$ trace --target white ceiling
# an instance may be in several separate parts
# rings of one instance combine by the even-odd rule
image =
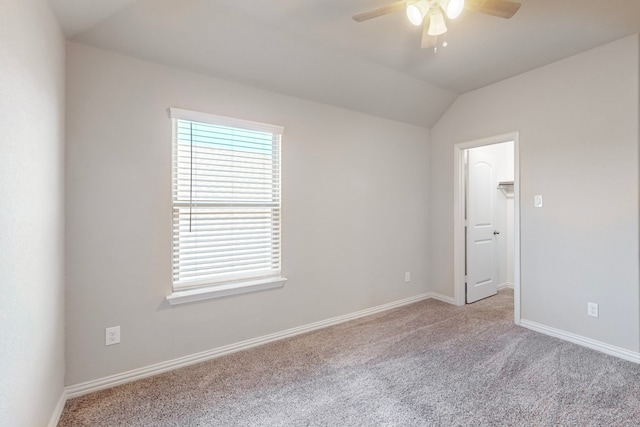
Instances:
[[[359,23],[350,19],[353,14],[388,4],[393,0],[49,0],[68,38],[77,42],[276,91],[431,128],[459,94],[490,84],[640,31],[640,0],[518,0],[523,6],[510,21],[465,10],[457,20],[448,22],[447,48],[420,49],[420,29],[410,25],[402,12]]]

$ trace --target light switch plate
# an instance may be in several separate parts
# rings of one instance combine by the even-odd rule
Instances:
[[[541,208],[543,204],[542,199],[542,195],[535,195],[534,198],[534,207],[539,208]]]

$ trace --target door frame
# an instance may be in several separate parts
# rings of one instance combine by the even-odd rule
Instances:
[[[468,149],[513,141],[514,147],[514,320],[515,324],[520,325],[520,210],[520,184],[519,157],[519,131],[502,134],[460,143],[454,145],[454,298],[455,304],[461,306],[465,304],[465,276],[464,272],[465,260],[465,235],[464,231],[465,223],[464,213],[465,199],[465,165],[464,152]]]

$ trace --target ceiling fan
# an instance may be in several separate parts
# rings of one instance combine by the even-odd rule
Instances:
[[[447,30],[444,16],[450,19],[454,19],[458,17],[464,8],[482,13],[507,19],[511,18],[519,9],[522,4],[507,0],[402,0],[365,12],[357,14],[352,17],[355,21],[360,22],[405,9],[410,22],[417,26],[424,25],[421,43],[421,48],[428,48],[433,47],[437,51],[438,36],[445,34]],[[442,46],[447,46],[445,41]]]

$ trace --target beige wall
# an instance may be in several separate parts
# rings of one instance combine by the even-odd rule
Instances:
[[[47,425],[63,392],[64,364],[64,140],[64,74],[65,54],[64,39],[46,1],[37,0],[2,0],[0,4],[0,130],[0,406],[0,424],[4,426],[42,426]]]
[[[521,187],[521,265],[522,319],[534,322],[637,352],[639,348],[638,162],[639,42],[635,35],[461,96],[431,131],[431,259],[430,284],[436,292],[453,296],[453,144],[519,130]],[[597,320],[586,316],[587,301],[600,303],[600,316]],[[544,207],[539,209],[532,207],[535,194],[544,195]]]
[[[318,103],[288,97],[71,43],[68,47],[67,100],[67,296],[67,385],[91,380],[413,296],[427,291],[428,255],[428,130]],[[283,274],[290,279],[282,289],[171,307],[163,300],[171,291],[170,251],[171,209],[171,123],[165,110],[172,106],[285,126],[283,141]],[[108,347],[104,345],[104,327],[117,325],[122,327],[122,344]],[[412,272],[412,283],[404,284],[404,271]]]
[[[633,36],[462,96],[431,131],[431,149],[428,130],[343,109],[281,95],[74,44],[69,45],[67,84],[67,237],[68,277],[67,384],[76,384],[431,291],[453,296],[453,144],[512,131],[520,131],[522,274],[522,318],[638,352],[638,36]],[[170,291],[170,123],[165,110],[172,106],[284,125],[284,208],[283,271],[290,279],[283,289],[171,307],[163,300]],[[122,345],[104,347],[104,327],[122,326]],[[586,318],[586,301],[600,303],[600,319]],[[544,195],[544,209],[533,209],[533,194]],[[412,283],[403,284],[404,271],[412,271]]]

